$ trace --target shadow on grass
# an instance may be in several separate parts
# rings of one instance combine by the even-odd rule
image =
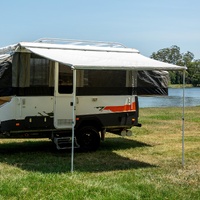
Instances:
[[[114,138],[106,138],[104,142],[101,143],[100,150],[106,150],[110,151],[117,150],[124,150],[133,148],[150,147],[151,147],[151,145],[141,142],[135,140],[131,140],[126,138],[118,137]]]
[[[71,149],[60,151],[56,150],[52,143],[50,141],[46,141],[34,140],[35,141],[16,142],[0,144],[0,162],[6,164],[23,169],[23,170],[40,172],[43,173],[60,173],[69,172],[71,167]],[[157,167],[148,163],[135,160],[122,156],[112,151],[131,149],[143,147],[143,148],[150,147],[150,145],[132,140],[130,140],[123,138],[107,138],[105,142],[102,142],[101,146],[99,150],[95,152],[90,152],[84,153],[77,149],[75,150],[74,163],[74,170],[84,172],[98,172],[133,169],[152,167]]]

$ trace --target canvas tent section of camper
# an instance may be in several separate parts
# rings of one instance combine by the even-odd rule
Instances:
[[[93,46],[86,45],[81,47],[82,42],[72,42],[69,44],[60,44],[42,43],[40,39],[38,43],[23,42],[16,45],[13,45],[0,49],[1,58],[0,63],[0,96],[9,95],[23,95],[23,93],[28,94],[32,89],[34,95],[34,87],[30,89],[31,81],[34,79],[31,74],[38,78],[36,82],[40,81],[43,86],[45,81],[50,80],[48,89],[41,91],[45,94],[52,94],[53,88],[53,81],[52,74],[54,73],[51,66],[53,62],[57,61],[75,69],[80,70],[107,70],[107,73],[102,76],[102,72],[88,72],[92,74],[100,73],[96,77],[96,82],[98,82],[98,77],[102,77],[105,79],[118,76],[115,71],[113,76],[108,75],[108,70],[118,70],[129,71],[126,76],[131,76],[132,82],[129,88],[133,94],[142,95],[167,95],[168,75],[164,70],[179,70],[184,68],[173,65],[156,61],[141,55],[138,50],[124,47],[119,45],[111,46],[102,47],[99,43],[93,43]],[[114,80],[115,82],[121,78],[120,76]],[[76,90],[81,91],[82,87]],[[18,53],[24,50],[24,53]]]

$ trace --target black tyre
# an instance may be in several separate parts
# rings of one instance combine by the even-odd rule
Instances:
[[[97,150],[100,144],[100,137],[99,132],[95,127],[89,126],[85,126],[87,127],[84,127],[79,130],[78,131],[76,135],[77,139],[77,143],[80,145],[80,149],[84,151],[93,151]]]

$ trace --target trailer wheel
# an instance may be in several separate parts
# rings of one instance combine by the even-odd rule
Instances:
[[[100,144],[100,137],[99,132],[95,127],[89,126],[85,126],[87,127],[84,127],[79,130],[78,129],[77,138],[77,142],[80,146],[80,149],[84,151],[93,151],[97,150]]]

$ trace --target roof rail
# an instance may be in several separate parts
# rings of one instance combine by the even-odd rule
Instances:
[[[43,43],[58,44],[62,44],[79,45],[84,45],[103,47],[108,47],[121,48],[125,48],[127,47],[119,43],[111,42],[96,41],[84,40],[78,40],[68,39],[52,38],[42,38],[40,39],[39,39],[33,42],[38,43]]]

